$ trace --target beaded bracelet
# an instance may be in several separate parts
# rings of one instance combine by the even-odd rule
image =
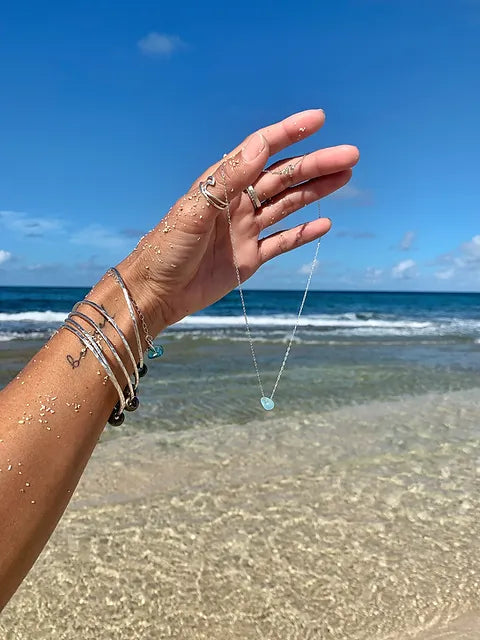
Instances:
[[[148,368],[144,362],[142,345],[135,310],[142,322],[148,349],[148,356],[150,360],[164,354],[163,346],[153,344],[153,340],[149,334],[144,317],[135,301],[131,297],[125,284],[120,274],[116,268],[112,267],[109,271],[120,286],[131,318],[138,350],[138,361],[135,357],[123,332],[113,318],[105,310],[102,306],[89,299],[85,299],[76,303],[63,326],[78,337],[82,344],[91,351],[106,372],[117,392],[119,398],[108,420],[109,423],[115,426],[120,426],[124,421],[125,417],[124,410],[133,411],[140,405],[137,394],[140,378],[146,375]],[[94,320],[84,313],[78,311],[78,307],[83,304],[93,308],[114,328],[120,339],[133,366],[134,384],[115,346]],[[108,347],[126,379],[127,385],[123,391],[101,347],[94,338],[97,334]],[[76,316],[82,319],[94,329],[93,336],[81,325],[74,320],[72,316]]]

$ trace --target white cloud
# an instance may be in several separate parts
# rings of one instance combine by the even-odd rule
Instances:
[[[367,239],[371,239],[376,237],[375,233],[368,231],[357,231],[345,229],[344,230],[340,230],[335,233],[335,236],[339,238]]]
[[[146,55],[163,57],[167,57],[177,50],[184,48],[186,45],[179,36],[155,32],[151,32],[146,36],[139,40],[137,44],[141,52]]]
[[[0,229],[6,229],[25,238],[39,238],[45,240],[51,238],[57,242],[60,235],[64,240],[64,244],[68,243],[109,250],[117,250],[126,251],[130,249],[132,244],[132,239],[135,235],[132,230],[110,230],[99,224],[93,223],[81,229],[71,232],[71,225],[67,220],[45,217],[35,217],[23,212],[0,210]],[[0,262],[7,261],[6,252],[2,251]],[[39,265],[33,265],[34,270]]]
[[[314,261],[303,265],[298,269],[298,273],[302,275],[309,275],[313,264],[313,269],[314,273],[318,268],[319,266],[319,262],[320,261],[316,260]]]
[[[112,232],[98,224],[92,224],[73,234],[70,239],[73,244],[84,245],[92,247],[97,247],[101,249],[125,249],[128,245],[128,238],[118,233]]]
[[[105,272],[108,268],[108,263],[103,263],[98,261],[98,257],[96,255],[92,255],[87,259],[79,262],[75,264],[75,268],[83,272],[91,272],[100,273]]]
[[[369,281],[370,282],[378,282],[382,277],[384,272],[383,269],[372,267],[368,267],[365,272],[365,280]]]
[[[55,273],[65,267],[60,262],[53,262],[49,263],[36,263],[25,266],[26,271],[30,272]]]
[[[57,219],[44,217],[45,218],[33,217],[22,212],[1,210],[0,213],[0,222],[4,225],[6,229],[13,231],[20,234],[25,237],[41,237],[48,233],[55,232],[61,230],[64,225],[62,221]]]
[[[480,235],[477,235],[472,238],[472,240],[461,245],[460,250],[463,254],[464,258],[467,262],[480,262]]]
[[[407,231],[404,235],[400,243],[399,248],[403,251],[407,251],[411,249],[414,240],[416,235],[414,231]]]
[[[442,280],[449,280],[458,277],[469,280],[473,277],[474,281],[480,277],[480,235],[476,235],[469,241],[463,243],[455,250],[441,255],[437,257],[434,263],[442,268],[434,274],[436,278]]]
[[[333,193],[330,197],[335,200],[351,200],[355,201],[358,205],[371,205],[373,202],[373,198],[372,193],[368,190],[361,189],[351,184],[348,184]]]
[[[9,252],[5,250],[0,250],[0,265],[8,261],[12,256],[13,255]]]
[[[397,279],[408,279],[412,278],[416,276],[416,265],[415,261],[411,259],[408,259],[400,262],[392,268],[392,276]]]
[[[449,280],[453,278],[455,274],[455,269],[453,268],[449,268],[451,269],[446,269],[439,271],[435,273],[435,277],[440,280]]]

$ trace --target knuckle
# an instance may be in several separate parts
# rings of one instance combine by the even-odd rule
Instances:
[[[241,161],[238,154],[227,159],[222,162],[219,168],[221,171],[223,170],[225,178],[227,179],[227,183],[231,183],[235,184],[238,180],[240,174],[241,168]]]
[[[280,253],[284,253],[288,251],[288,242],[286,237],[284,233],[282,231],[278,236],[278,244]]]
[[[209,186],[209,191],[221,200],[225,200],[228,195],[228,200],[230,200],[237,195],[241,181],[241,163],[237,156],[222,162],[214,173],[215,185],[210,187]]]
[[[300,227],[295,235],[294,245],[295,247],[299,246],[303,244],[303,238],[305,229],[307,225],[307,223],[305,223]]]

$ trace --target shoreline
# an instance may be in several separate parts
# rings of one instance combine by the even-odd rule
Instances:
[[[106,440],[98,446],[71,504],[47,548],[0,619],[1,636],[21,640],[54,638],[164,638],[207,639],[283,638],[402,639],[434,640],[459,616],[467,616],[452,626],[451,640],[467,639],[468,624],[480,633],[479,617],[467,612],[477,609],[480,580],[480,506],[480,393],[479,389],[343,407],[329,412],[237,426],[172,433],[146,433]]]

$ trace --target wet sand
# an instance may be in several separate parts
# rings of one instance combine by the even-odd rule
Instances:
[[[68,510],[42,556],[0,619],[0,637],[8,640],[81,639],[265,639],[466,640],[480,637],[480,390],[471,390],[378,402],[311,415],[250,422],[246,425],[172,433],[145,433],[108,440],[99,445]]]

